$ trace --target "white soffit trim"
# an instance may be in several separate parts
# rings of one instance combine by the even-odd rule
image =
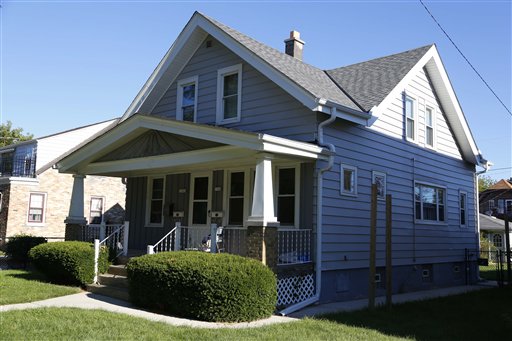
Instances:
[[[450,126],[453,131],[455,139],[460,148],[463,158],[467,161],[480,166],[481,157],[459,102],[456,96],[450,81],[435,45],[433,45],[409,72],[385,98],[379,105],[372,108],[371,112],[372,116],[378,118],[385,112],[391,103],[407,86],[415,75],[423,68],[425,68],[441,103],[441,106]],[[375,123],[375,118],[371,123]]]

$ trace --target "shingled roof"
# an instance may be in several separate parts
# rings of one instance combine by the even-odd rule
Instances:
[[[345,91],[363,110],[368,112],[372,107],[380,104],[384,99],[398,84],[406,75],[418,62],[433,45],[428,45],[419,48],[400,53],[363,62],[326,71],[333,81]]]

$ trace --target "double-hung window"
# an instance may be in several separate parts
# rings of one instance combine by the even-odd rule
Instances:
[[[405,135],[407,140],[416,141],[416,122],[415,101],[411,98],[406,96],[405,99],[404,109],[405,115]]]
[[[492,198],[491,200],[489,200],[488,204],[490,212],[491,211],[493,211],[495,207],[495,202]]]
[[[91,197],[90,206],[90,223],[93,224],[97,224],[101,223],[103,214],[104,206],[104,201],[103,197]]]
[[[434,109],[430,108],[431,107],[426,107],[425,116],[425,145],[431,148],[434,148]]]
[[[197,76],[189,78],[177,82],[177,102],[176,119],[186,121],[192,122],[196,122],[197,116],[197,105],[198,93],[197,89],[198,85],[198,77]]]
[[[415,217],[417,221],[430,222],[445,222],[445,201],[446,203],[445,194],[446,192],[444,188],[420,183],[415,183]]]
[[[467,194],[464,192],[460,192],[459,195],[459,200],[460,220],[460,225],[464,227],[466,226],[467,222]]]
[[[43,193],[30,193],[29,201],[28,216],[28,223],[43,223],[44,221],[45,198],[47,196]]]
[[[497,248],[502,248],[503,246],[503,239],[501,235],[499,234],[494,234],[493,237],[493,245]]]
[[[241,115],[241,100],[242,78],[242,64],[236,65],[218,70],[217,89],[217,123],[223,124],[224,123],[239,122]]]
[[[295,226],[296,204],[296,168],[279,168],[278,171],[277,211],[277,218],[281,226]]]
[[[148,209],[149,207],[148,221],[149,225],[153,225],[160,226],[163,224],[163,218],[164,196],[164,187],[165,185],[164,178],[149,178],[149,196]]]
[[[357,195],[357,167],[341,164],[340,171],[340,193],[344,195],[348,195],[355,196]]]

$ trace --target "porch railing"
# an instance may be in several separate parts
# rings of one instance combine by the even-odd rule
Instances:
[[[312,256],[311,237],[312,229],[279,228],[278,231],[278,265],[286,265],[307,263],[312,262]]]
[[[128,249],[129,222],[125,220],[124,224],[115,226],[111,225],[100,224],[100,238],[105,234],[106,226],[109,226],[113,228],[113,231],[106,237],[102,239],[98,239],[94,239],[94,283],[98,282],[97,281],[98,275],[98,263],[100,252],[101,247],[107,247],[109,251],[109,257],[114,259],[118,257],[122,254],[127,257]]]

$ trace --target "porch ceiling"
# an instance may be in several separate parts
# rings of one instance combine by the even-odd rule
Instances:
[[[193,168],[224,166],[231,164],[253,163],[255,154],[263,152],[275,155],[276,159],[320,159],[325,160],[329,157],[328,151],[316,145],[277,137],[269,135],[234,130],[221,127],[179,121],[152,116],[137,114],[97,138],[60,161],[57,165],[59,172],[67,173],[118,176],[129,176],[142,175],[166,171],[173,172]]]

